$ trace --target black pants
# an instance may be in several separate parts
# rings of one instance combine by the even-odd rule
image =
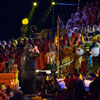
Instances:
[[[24,73],[26,74],[25,77],[22,77],[22,85],[21,85],[23,93],[26,94],[36,94],[36,88],[37,90],[36,81],[36,77],[34,71],[29,71]]]

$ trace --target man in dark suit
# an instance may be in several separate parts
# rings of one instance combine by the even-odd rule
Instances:
[[[22,71],[22,89],[25,95],[26,94],[36,93],[36,82],[35,69],[35,65],[36,67],[35,62],[35,58],[39,56],[39,51],[37,47],[38,46],[34,46],[34,49],[33,46],[31,44],[27,44],[29,45],[26,45],[24,52],[22,54],[22,67],[21,65]]]

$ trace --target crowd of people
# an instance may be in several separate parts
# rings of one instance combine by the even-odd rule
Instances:
[[[51,51],[51,49],[56,51],[56,46],[54,44],[52,38],[50,41],[49,39],[49,43],[44,37],[42,40],[38,39],[35,40],[31,38],[32,39],[24,38],[23,40],[19,39],[18,40],[14,40],[13,42],[9,40],[8,42],[4,41],[1,41],[0,46],[0,71],[1,73],[6,72],[12,72],[13,66],[15,64],[19,65],[18,66],[19,73],[20,75],[21,67],[20,69],[21,65],[21,56],[24,50],[25,50],[25,46],[28,44],[31,44],[32,46],[34,45],[38,46],[38,48],[41,54],[42,52],[46,53],[50,51]],[[54,47],[51,47],[52,46]]]
[[[81,6],[79,6],[77,7],[77,11],[76,13],[72,13],[71,16],[71,17],[67,22],[65,26],[63,21],[61,21],[60,26],[62,28],[66,28],[68,31],[68,35],[69,41],[72,41],[74,36],[75,37],[76,37],[75,41],[82,41],[78,38],[82,37],[80,36],[83,35],[87,41],[91,39],[88,37],[93,36],[94,36],[100,33],[100,9],[99,5],[100,7],[100,2],[98,1],[87,1],[85,6],[81,8]],[[76,44],[75,42],[72,44]]]
[[[48,100],[49,100],[50,97],[51,99],[52,100],[98,100],[100,99],[99,94],[100,96],[100,85],[99,87],[100,81],[100,70],[99,68],[97,72],[94,72],[90,73],[87,77],[83,77],[81,73],[80,73],[76,70],[75,69],[73,74],[69,74],[65,77],[61,76],[63,77],[59,79],[56,74],[48,74],[50,75],[43,73],[45,74],[41,73],[40,74],[37,78],[36,82],[37,84],[35,88],[36,88],[36,93],[34,94],[38,94],[37,95],[42,97],[42,95],[46,95],[42,98],[48,98]],[[22,90],[12,90],[8,85],[7,87],[4,83],[1,85],[0,92],[0,98],[3,98],[0,100],[25,100],[25,98]],[[31,97],[33,96],[31,94],[30,99],[33,100]],[[85,82],[88,81],[87,83]],[[63,84],[62,82],[63,80]]]
[[[54,94],[55,96],[56,97],[51,99],[54,100],[99,100],[100,98],[100,85],[99,87],[100,81],[100,69],[97,70],[97,72],[91,72],[88,76],[84,77],[83,78],[82,74],[75,69],[73,74],[71,74],[69,73],[66,77],[62,77],[62,80],[60,77],[60,79],[55,75],[51,76],[53,75],[47,75],[44,77],[43,77],[39,80],[38,81],[39,84],[37,88],[37,93],[41,95],[42,94]],[[64,85],[65,83],[65,87]]]
[[[76,27],[78,29],[81,30],[81,32],[85,33],[83,34],[90,33],[95,33],[95,31],[99,30],[100,26],[100,9],[99,5],[100,7],[100,2],[99,1],[89,2],[87,1],[85,6],[81,9],[82,8],[78,6],[77,8],[77,12],[76,13],[72,13],[71,15],[71,19],[68,20],[66,26],[66,27],[69,31],[73,32]]]
[[[0,86],[0,100],[24,100],[24,95],[22,91],[20,90],[14,90],[11,88],[9,87],[11,86],[9,86],[4,83],[3,82]]]

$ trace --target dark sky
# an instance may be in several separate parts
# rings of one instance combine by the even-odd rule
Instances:
[[[32,2],[35,0],[0,0],[0,40],[4,40],[11,39],[13,37],[15,39],[19,37],[21,33],[21,29],[22,23],[21,25],[21,20],[29,15],[30,11],[32,8]],[[39,29],[44,28],[52,28],[52,10],[49,14],[48,17],[45,17],[44,15],[50,5],[50,2],[53,0],[37,0],[38,2],[38,6],[35,11],[33,15],[32,24],[33,25],[35,25],[39,27]],[[55,27],[56,25],[57,15],[59,14],[61,16],[61,20],[64,20],[65,24],[67,20],[67,19],[71,17],[70,16],[71,12],[75,12],[76,6],[58,6],[60,7],[56,6],[55,5],[54,11]],[[58,2],[62,2],[62,1],[66,3],[77,3],[77,0],[58,0]],[[45,21],[43,22],[42,18],[45,18]],[[72,2],[73,1],[75,2]]]
[[[21,20],[26,17],[28,16],[29,12],[31,9],[32,5],[32,1],[30,0],[2,0],[2,3],[0,0],[0,37],[1,41],[2,39],[13,38],[11,37],[17,38],[19,36],[21,27]]]

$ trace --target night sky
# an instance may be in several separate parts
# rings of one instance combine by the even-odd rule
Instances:
[[[0,0],[0,40],[5,40],[12,39],[12,38],[16,39],[20,36],[21,32],[21,30],[22,22],[21,24],[22,19],[28,16],[32,8],[32,2],[35,0]],[[32,25],[36,25],[37,26],[39,30],[46,28],[52,28],[52,10],[51,10],[46,18],[45,13],[50,6],[52,0],[37,0],[38,2],[38,6],[37,6],[33,15],[33,18],[31,23]],[[60,15],[61,21],[62,19],[65,23],[63,24],[66,24],[66,21],[69,19],[72,12],[76,12],[76,8],[78,7],[75,6],[55,6],[54,11],[54,18],[55,28],[56,26],[57,15]],[[66,3],[77,3],[77,0],[58,0],[58,2],[62,2],[62,1]],[[42,20],[45,19],[45,21]]]

